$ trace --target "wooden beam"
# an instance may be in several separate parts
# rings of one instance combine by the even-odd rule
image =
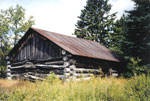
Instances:
[[[64,65],[51,65],[39,64],[35,64],[35,66],[39,66],[45,68],[64,68]]]

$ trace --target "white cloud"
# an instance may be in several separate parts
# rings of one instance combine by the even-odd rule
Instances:
[[[133,9],[134,3],[133,1],[129,0],[110,0],[110,2],[112,5],[111,13],[118,12],[117,15],[118,18],[120,18],[122,14],[123,14],[125,10],[129,10]]]
[[[80,16],[81,9],[83,9],[86,3],[86,0],[0,0],[0,9],[5,9],[11,6],[16,6],[14,5],[18,4],[22,5],[26,10],[26,13],[28,17],[32,15],[33,17],[34,15],[35,23],[37,25],[32,26],[35,27],[47,30],[64,34],[71,35],[74,31],[75,25],[78,19],[77,16]],[[129,0],[110,0],[110,4],[111,2],[113,6],[111,12],[119,12],[118,15],[120,17],[125,9],[126,10],[132,9],[134,3]]]

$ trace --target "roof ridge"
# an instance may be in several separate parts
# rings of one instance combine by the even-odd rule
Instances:
[[[35,29],[48,32],[55,34],[62,35],[60,36],[64,36],[67,37],[65,36],[69,37],[82,40],[93,42],[98,44],[109,51],[111,50],[108,49],[104,46],[97,42],[93,40],[94,41],[82,38],[75,37],[67,35],[62,34],[55,32],[50,31],[37,28],[33,27],[30,28],[37,30]]]

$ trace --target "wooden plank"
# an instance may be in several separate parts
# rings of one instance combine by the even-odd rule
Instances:
[[[22,60],[26,59],[24,58],[25,56],[25,47],[23,47],[22,50]]]
[[[33,56],[33,34],[31,34],[30,43],[30,60],[32,60]]]
[[[51,48],[51,57],[54,57],[54,45],[52,43]]]
[[[41,48],[40,44],[41,45],[39,36],[37,34],[36,39],[36,45],[37,43],[36,48],[36,59],[40,59],[40,46]]]
[[[33,55],[32,59],[35,60],[36,58],[35,59],[36,47],[36,43],[35,45],[36,39],[34,33],[33,36],[33,43],[32,48],[33,46],[32,55],[33,53],[32,57]]]
[[[49,53],[48,54],[50,59],[51,57],[51,47],[52,49],[51,44],[50,42],[48,46],[49,48],[48,47],[49,51]]]
[[[46,40],[43,40],[43,57],[46,58],[46,57],[47,52],[46,54],[47,47],[46,43],[47,44]]]
[[[40,39],[40,59],[43,59],[43,49],[44,51],[43,46],[43,40]]]
[[[27,47],[27,59],[30,60],[30,40],[28,40]]]

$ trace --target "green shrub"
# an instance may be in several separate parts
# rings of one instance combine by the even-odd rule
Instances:
[[[6,66],[0,66],[0,78],[5,78],[6,76]]]
[[[132,78],[126,85],[125,90],[126,88],[125,94],[127,98],[131,101],[149,101],[150,99],[150,76],[142,75],[141,76],[135,77]]]

